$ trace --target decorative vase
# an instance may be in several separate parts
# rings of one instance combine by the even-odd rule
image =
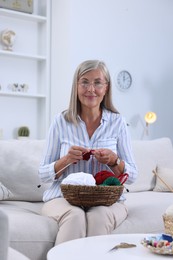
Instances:
[[[1,34],[1,40],[4,45],[5,45],[4,50],[10,51],[14,50],[12,48],[13,46],[16,34],[14,31],[6,29],[7,30],[4,30]]]

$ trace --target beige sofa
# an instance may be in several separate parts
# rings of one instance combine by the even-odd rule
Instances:
[[[40,182],[38,175],[38,168],[45,141],[43,140],[1,140],[0,143],[0,200],[0,209],[8,216],[9,222],[9,231],[10,247],[22,253],[30,259],[35,260],[46,260],[47,253],[54,245],[55,238],[58,231],[58,226],[54,220],[41,215],[41,209],[43,204],[42,199],[42,194],[49,184],[42,184],[39,188]],[[135,184],[125,186],[130,190],[129,194],[125,191],[123,195],[126,197],[126,203],[129,209],[129,214],[127,218],[113,233],[157,233],[164,232],[164,228],[162,216],[168,206],[172,204],[173,200],[173,193],[161,182],[159,178],[154,175],[152,171],[156,169],[158,174],[173,187],[173,174],[173,150],[171,141],[167,138],[161,138],[156,140],[146,141],[137,140],[132,142],[134,153],[139,170],[139,176]]]

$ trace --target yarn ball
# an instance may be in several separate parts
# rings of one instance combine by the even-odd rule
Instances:
[[[93,154],[91,153],[95,151],[93,150],[88,151],[90,152],[84,153],[83,154],[83,160],[89,161],[87,160],[89,160],[91,155]]]
[[[108,177],[108,178],[104,180],[104,182],[100,185],[103,186],[120,186],[121,184],[121,182],[115,177]]]
[[[83,160],[84,160],[88,161],[90,158],[91,152],[87,152],[89,153],[84,153],[83,156]]]
[[[94,177],[96,181],[96,184],[99,185],[103,183],[108,177],[114,177],[115,179],[115,174],[111,172],[104,170],[106,171],[101,171],[97,173]]]

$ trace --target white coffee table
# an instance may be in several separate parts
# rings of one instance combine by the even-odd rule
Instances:
[[[144,247],[141,243],[144,237],[153,235],[151,234],[121,234],[117,235],[109,235],[90,237],[69,241],[56,246],[49,251],[47,255],[47,260],[105,260],[118,259],[122,260],[123,259],[134,260],[139,259],[137,260],[146,259],[166,259],[168,260],[169,256],[165,255],[160,255],[153,253],[148,249]],[[124,242],[136,244],[136,247],[119,249],[118,250],[109,252],[110,249],[114,246],[122,242]]]

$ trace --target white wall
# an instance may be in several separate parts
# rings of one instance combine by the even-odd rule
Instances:
[[[113,80],[113,97],[114,103],[117,108],[126,118],[133,139],[140,139],[143,132],[144,116],[146,112],[151,111],[156,112],[158,118],[155,124],[149,126],[150,138],[156,138],[164,136],[168,136],[173,140],[172,100],[173,94],[173,5],[173,1],[169,0],[81,0],[52,0],[52,45],[51,106],[51,118],[57,113],[67,108],[70,96],[72,77],[77,65],[86,59],[100,59],[106,62],[110,70]],[[133,84],[130,90],[124,93],[120,92],[115,85],[116,74],[123,69],[127,70],[132,74]]]

